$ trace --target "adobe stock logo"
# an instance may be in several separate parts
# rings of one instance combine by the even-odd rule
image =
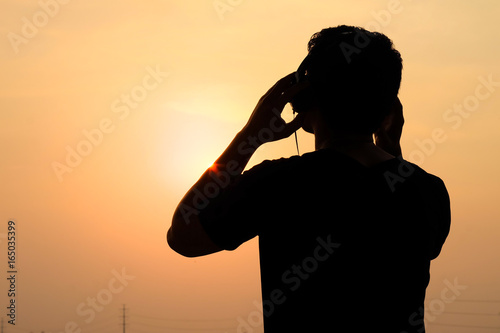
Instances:
[[[239,174],[243,171],[243,167],[235,160],[229,160],[226,165],[221,168],[215,167],[213,170],[209,169],[207,174],[212,180],[205,184],[203,188],[194,188],[190,191],[191,199],[191,204],[189,205],[182,203],[179,207],[179,211],[183,218],[186,224],[190,224],[190,217],[198,214],[209,205],[211,199],[215,198],[225,189],[231,184],[231,179]],[[238,145],[237,150],[241,156],[247,156],[252,153],[264,143],[273,141],[276,135],[285,129],[285,125],[277,123],[281,117],[281,113],[278,109],[273,108],[274,117],[272,117],[267,127],[261,128],[256,135],[249,135]]]
[[[97,316],[97,314],[103,311],[107,305],[111,304],[115,298],[115,296],[123,292],[129,284],[129,282],[135,280],[135,276],[127,274],[125,267],[123,267],[120,271],[113,269],[110,273],[114,276],[109,279],[106,287],[98,291],[95,295],[95,297],[87,297],[85,301],[77,305],[76,310],[76,314],[81,317],[85,317],[84,321],[87,325],[94,321]],[[85,327],[85,325],[80,324],[75,321],[67,321],[63,330],[59,331],[59,333],[80,333],[88,331]]]
[[[21,19],[22,25],[19,34],[12,32],[7,33],[7,37],[10,42],[15,54],[19,54],[19,48],[21,44],[27,44],[29,40],[35,38],[39,33],[40,29],[44,28],[49,23],[50,19],[55,17],[60,11],[61,5],[69,4],[70,0],[39,0],[38,2],[40,9],[38,10],[32,15],[31,20],[24,16]]]
[[[447,305],[456,301],[468,287],[468,285],[459,284],[457,276],[452,283],[447,278],[443,282],[445,286],[440,293],[440,297],[432,299],[425,307],[421,307],[409,317],[408,322],[412,327],[417,328],[417,332],[421,333],[425,331],[425,326],[428,322],[432,322],[436,320],[438,316],[445,312]],[[403,331],[399,333],[407,333],[409,332]]]
[[[464,120],[468,119],[481,108],[481,104],[493,96],[500,87],[500,81],[494,81],[493,74],[477,76],[478,82],[475,87],[474,92],[468,95],[458,103],[454,103],[453,107],[448,108],[442,115],[444,122],[450,124],[449,128],[437,127],[431,130],[429,137],[422,139],[415,139],[414,142],[417,147],[407,154],[409,160],[418,165],[423,165],[427,158],[434,154],[438,151],[438,147],[446,142],[449,138],[449,133],[458,130],[463,126]],[[394,192],[398,184],[402,183],[413,174],[415,167],[410,163],[400,157],[400,164],[396,174],[386,170],[384,176],[392,192]]]
[[[54,172],[59,182],[62,182],[65,174],[70,173],[83,162],[84,158],[88,156],[93,152],[94,148],[102,144],[106,136],[113,133],[119,123],[128,118],[132,110],[137,109],[153,90],[157,89],[170,73],[161,71],[160,66],[157,64],[156,68],[146,67],[146,72],[140,84],[134,85],[127,94],[122,94],[111,103],[110,107],[112,112],[116,114],[117,118],[114,122],[112,118],[104,117],[98,122],[98,126],[89,130],[84,128],[81,132],[84,138],[73,146],[65,145],[66,155],[63,163],[54,160],[51,165]]]
[[[373,19],[365,24],[364,28],[369,31],[381,31],[381,29],[390,25],[394,17],[401,14],[405,8],[400,0],[389,0],[386,5],[386,9],[381,9],[377,11],[371,11],[370,14]],[[362,50],[370,44],[370,37],[362,32],[358,32],[354,39],[354,45],[344,42],[340,43],[339,46],[348,64],[350,64],[352,60],[352,56],[355,54],[360,54]],[[413,0],[406,0],[410,2]]]
[[[235,8],[241,5],[243,1],[244,0],[214,0],[213,5],[215,10],[221,22],[225,20],[225,16],[227,12],[233,12]]]
[[[284,288],[277,288],[271,291],[267,298],[263,298],[262,304],[255,300],[253,303],[257,309],[249,313],[246,318],[240,316],[237,318],[238,324],[236,331],[238,333],[255,333],[257,328],[261,327],[263,323],[262,319],[271,317],[276,309],[288,301],[287,293],[289,294],[299,290],[304,283],[314,274],[316,273],[321,264],[327,261],[342,244],[333,242],[330,234],[326,238],[320,237],[316,237],[316,246],[310,255],[305,257],[299,262],[290,266],[288,269],[283,272],[281,278]]]

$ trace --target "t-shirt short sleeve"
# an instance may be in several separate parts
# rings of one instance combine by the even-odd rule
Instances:
[[[444,183],[440,178],[430,174],[430,181],[433,187],[434,203],[432,212],[435,217],[435,221],[431,224],[432,228],[432,247],[430,256],[433,260],[439,255],[450,230],[451,222],[450,200],[449,195]]]
[[[285,159],[263,162],[240,175],[232,185],[221,189],[219,195],[212,199],[206,208],[199,213],[199,220],[205,231],[215,244],[226,250],[233,250],[243,243],[259,235],[264,225],[273,218],[274,211],[273,206],[273,195],[279,187],[277,174],[277,170],[285,163]]]

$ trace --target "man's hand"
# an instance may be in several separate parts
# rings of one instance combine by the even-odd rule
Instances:
[[[297,115],[290,123],[286,123],[281,116],[281,114],[286,104],[299,92],[308,87],[308,82],[295,83],[295,73],[291,73],[280,80],[263,95],[257,104],[247,123],[241,132],[246,135],[258,138],[260,144],[267,142],[276,141],[288,137],[302,127],[303,115]]]
[[[190,257],[194,257],[208,254],[223,250],[215,244],[205,232],[198,218],[200,211],[208,206],[213,194],[206,194],[207,188],[216,189],[217,192],[221,192],[232,184],[238,175],[242,172],[258,146],[266,142],[275,141],[289,136],[302,126],[302,116],[297,116],[291,123],[287,123],[280,117],[284,107],[293,97],[297,93],[307,87],[307,83],[295,84],[294,73],[280,80],[260,99],[247,124],[236,136],[219,158],[215,162],[213,166],[208,169],[184,196],[178,206],[173,216],[172,223],[167,235],[168,242],[172,249],[181,254]],[[203,203],[199,204],[201,195]],[[220,179],[225,179],[221,185]],[[252,149],[246,149],[249,145]]]
[[[400,156],[402,155],[400,143],[400,139],[402,134],[402,130],[404,122],[403,111],[403,107],[398,97],[391,109],[390,113],[388,115],[382,123],[379,129],[374,133],[376,146],[381,148],[390,154],[396,156]]]

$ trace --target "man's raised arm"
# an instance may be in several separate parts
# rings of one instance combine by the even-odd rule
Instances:
[[[246,125],[235,137],[223,153],[215,162],[200,178],[183,197],[174,213],[171,226],[167,233],[167,240],[170,247],[175,251],[187,257],[193,257],[205,255],[223,250],[211,240],[204,230],[198,218],[199,213],[209,205],[211,200],[219,193],[234,183],[235,180],[243,171],[254,152],[264,143],[279,140],[289,136],[302,126],[302,116],[297,116],[291,123],[287,123],[280,117],[284,107],[296,93],[307,87],[307,83],[294,84],[294,72],[278,81],[259,101]]]

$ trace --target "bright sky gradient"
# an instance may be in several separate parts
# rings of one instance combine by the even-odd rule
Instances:
[[[500,175],[500,112],[500,22],[500,3],[496,0],[456,1],[404,0],[318,1],[278,0],[185,0],[107,1],[1,0],[0,5],[0,158],[0,303],[6,332],[121,332],[121,307],[126,304],[127,332],[226,332],[242,332],[241,319],[259,324],[256,303],[261,302],[257,245],[254,239],[235,251],[194,259],[183,258],[169,249],[164,237],[178,201],[210,163],[214,161],[245,122],[261,95],[278,79],[295,70],[305,54],[308,37],[323,28],[342,24],[357,25],[387,33],[405,59],[401,95],[406,120],[402,142],[404,156],[445,181],[452,200],[452,231],[440,257],[433,262],[428,296],[428,332],[477,332],[472,326],[500,327]],[[17,234],[16,327],[7,324],[8,288],[6,231],[8,220],[16,221]],[[250,163],[296,154],[293,138],[263,146]],[[311,137],[299,131],[300,152],[314,150]],[[262,327],[252,327],[247,332],[262,332]],[[123,271],[128,278],[116,279]],[[450,285],[466,286],[451,290]]]

